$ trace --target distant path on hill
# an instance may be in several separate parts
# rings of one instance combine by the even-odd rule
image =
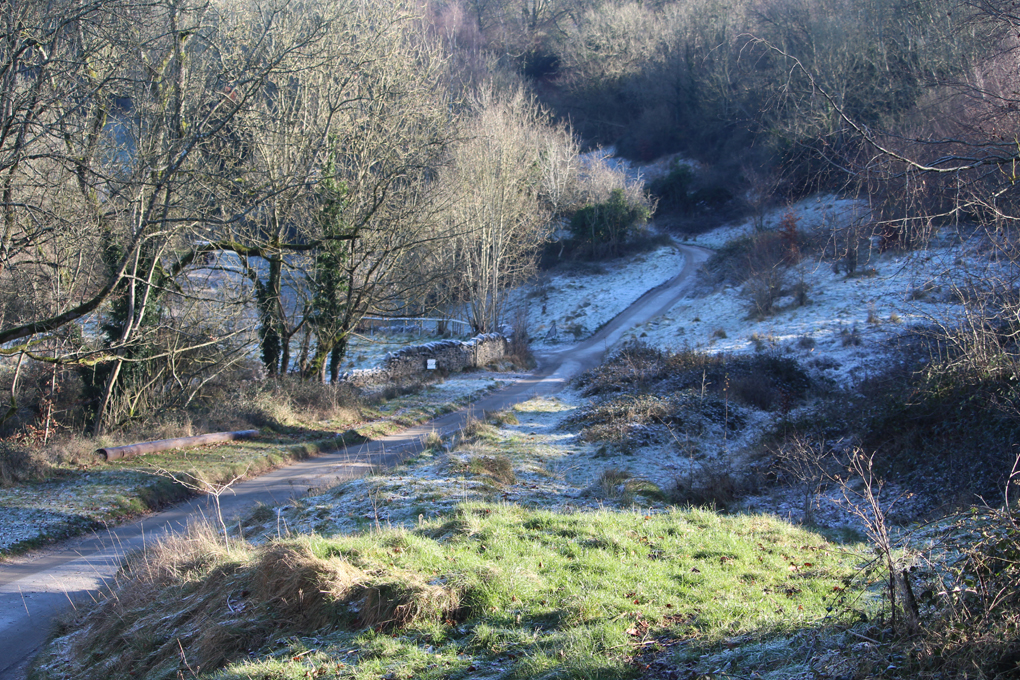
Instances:
[[[426,423],[340,452],[294,463],[234,486],[231,493],[220,497],[224,518],[236,517],[256,504],[280,505],[317,487],[394,465],[421,448],[424,437],[432,431],[446,435],[460,429],[470,414],[503,409],[532,397],[551,395],[563,389],[572,377],[599,364],[608,350],[618,343],[626,331],[663,314],[688,293],[698,270],[712,252],[702,248],[678,244],[686,259],[678,276],[646,293],[586,341],[563,349],[538,355],[538,368],[528,377],[478,400],[468,407]],[[216,517],[211,498],[199,496],[189,501],[103,533],[72,540],[0,564],[0,680],[24,680],[31,660],[50,636],[55,618],[102,587],[116,574],[123,556],[166,534],[183,530],[191,519]]]

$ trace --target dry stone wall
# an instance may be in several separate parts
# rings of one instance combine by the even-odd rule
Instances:
[[[498,333],[477,335],[468,341],[442,340],[409,347],[387,354],[379,367],[349,372],[342,376],[341,380],[360,387],[415,378],[429,372],[428,360],[435,360],[435,369],[451,373],[470,368],[481,367],[506,357],[509,344],[505,336]]]

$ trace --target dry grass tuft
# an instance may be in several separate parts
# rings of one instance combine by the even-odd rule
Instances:
[[[517,481],[512,462],[507,456],[502,454],[495,456],[475,456],[468,462],[468,470],[473,474],[486,477],[496,484],[502,486],[512,485]]]
[[[48,475],[49,465],[38,451],[7,441],[0,440],[0,487],[8,487],[20,483],[44,479]]]
[[[444,444],[442,436],[436,431],[432,430],[423,437],[422,442],[423,448],[437,450],[443,448]]]
[[[466,444],[483,439],[491,439],[496,437],[498,432],[496,427],[489,423],[479,419],[473,416],[469,416],[463,426],[458,436],[458,445]]]
[[[665,496],[659,488],[653,482],[636,477],[624,470],[613,468],[607,468],[600,475],[595,485],[595,492],[602,497],[618,499],[624,502],[633,502],[636,496],[642,496],[658,500],[665,500]]]
[[[677,422],[676,413],[678,408],[670,399],[651,395],[628,396],[611,399],[607,399],[587,406],[568,422],[582,426],[580,438],[584,441],[595,442],[604,441],[622,445],[641,429],[654,424]]]
[[[181,647],[188,650],[187,666],[211,671],[261,648],[276,639],[331,630],[388,629],[426,622],[461,619],[462,592],[456,587],[431,584],[419,576],[373,562],[367,571],[337,554],[316,555],[314,539],[278,541],[257,549],[236,539],[228,551],[213,526],[205,523],[191,526],[187,533],[158,542],[130,560],[106,599],[73,622],[84,634],[75,636],[71,658],[84,666],[73,677],[87,677],[89,664],[102,657],[104,668],[115,675],[144,667],[152,678],[174,678],[188,670],[180,656]]]
[[[302,422],[327,420],[339,423],[354,423],[361,419],[362,400],[356,388],[345,383],[324,384],[289,376],[262,383],[250,383],[233,394],[219,406],[205,415],[206,420],[215,428],[230,429],[239,429],[250,426],[283,429]]]
[[[52,442],[47,449],[47,457],[55,463],[75,465],[87,465],[94,462],[94,451],[102,446],[97,446],[98,441],[78,435],[68,435],[60,438]]]
[[[488,412],[485,413],[485,420],[491,424],[498,427],[505,425],[519,425],[519,420],[513,409],[503,409],[503,410]]]
[[[445,586],[429,584],[416,575],[408,573],[398,573],[387,579],[376,581],[362,590],[354,606],[359,612],[359,626],[378,629],[401,628],[421,622],[438,622],[461,619],[463,615],[461,604],[462,596],[458,590]]]
[[[369,577],[360,570],[338,556],[325,559],[315,556],[305,543],[272,544],[261,552],[253,571],[251,598],[269,604],[279,623],[294,630],[313,630],[334,625],[343,615],[336,605],[351,599],[352,595]]]

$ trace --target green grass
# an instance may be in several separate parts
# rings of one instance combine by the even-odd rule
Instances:
[[[841,546],[770,516],[723,516],[704,510],[673,510],[651,515],[627,511],[562,513],[470,502],[444,517],[422,521],[415,528],[371,531],[328,539],[314,536],[222,551],[214,539],[135,558],[113,597],[68,625],[40,662],[35,678],[174,678],[192,668],[198,678],[533,678],[623,678],[639,676],[639,657],[671,648],[679,658],[696,658],[721,649],[736,636],[746,643],[761,643],[832,622],[831,614],[863,558],[860,546]]]

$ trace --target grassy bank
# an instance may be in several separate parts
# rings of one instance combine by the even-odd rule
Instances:
[[[122,444],[139,439],[91,441],[77,440],[77,455],[52,457],[37,479],[0,487],[0,502],[8,516],[0,531],[0,556],[17,554],[55,540],[67,538],[151,511],[188,497],[192,493],[173,476],[189,485],[201,487],[221,485],[237,478],[251,478],[285,464],[397,431],[454,410],[498,386],[495,379],[480,373],[477,377],[457,378],[438,385],[417,385],[415,389],[391,389],[342,407],[302,411],[283,400],[258,405],[257,413],[263,420],[245,425],[259,425],[260,433],[253,439],[184,450],[177,449],[130,459],[104,463],[92,457],[91,451],[98,446]],[[193,432],[168,432],[165,436],[185,436]],[[135,433],[141,437],[160,438],[149,433]]]
[[[284,538],[259,545],[237,543],[228,551],[209,529],[197,530],[133,558],[110,598],[71,624],[38,667],[35,678],[143,677],[260,678],[516,678],[520,677],[619,678],[640,676],[644,656],[667,653],[676,663],[698,668],[701,658],[733,645],[780,639],[804,628],[837,626],[840,616],[858,618],[866,599],[848,607],[847,588],[862,560],[859,546],[841,546],[770,516],[723,516],[707,510],[671,510],[656,514],[608,510],[580,513],[529,510],[513,505],[466,503],[444,517],[421,521],[414,528],[367,531],[345,536]],[[786,668],[808,659],[785,659]]]

